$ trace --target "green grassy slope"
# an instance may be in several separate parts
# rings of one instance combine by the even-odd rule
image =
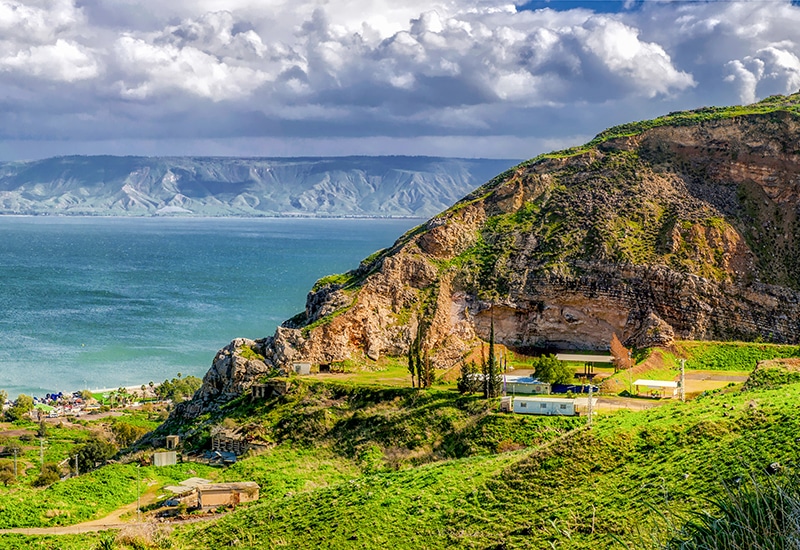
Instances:
[[[591,432],[580,429],[520,451],[453,459],[400,470],[384,469],[309,491],[276,495],[213,524],[181,529],[174,541],[178,548],[233,546],[253,549],[266,540],[273,547],[306,547],[323,545],[333,548],[367,547],[426,548],[550,548],[619,548],[615,538],[635,542],[637,526],[648,531],[660,517],[656,511],[669,515],[704,508],[705,498],[721,492],[724,484],[759,476],[770,463],[794,464],[797,457],[795,438],[800,429],[797,407],[800,384],[765,390],[716,392],[687,404],[673,403],[651,411],[619,413],[599,418]]]
[[[639,537],[658,530],[666,517],[679,523],[686,513],[708,507],[707,498],[721,494],[726,486],[765,476],[765,468],[777,461],[789,473],[800,457],[795,439],[800,431],[800,375],[765,379],[769,383],[746,391],[735,388],[710,392],[689,403],[674,402],[642,412],[623,411],[599,416],[591,432],[582,427],[583,419],[530,417],[494,413],[495,403],[440,390],[427,391],[329,382],[299,382],[290,395],[257,403],[241,400],[230,405],[225,423],[245,426],[273,447],[220,473],[219,480],[256,480],[262,487],[261,500],[213,522],[177,527],[167,541],[118,540],[114,548],[308,548],[619,548],[638,545]],[[57,492],[103,505],[102,487],[127,492],[133,487],[127,465],[105,467],[78,487],[66,485]],[[95,534],[65,538],[1,535],[0,547],[21,547],[22,542],[52,548],[94,547],[100,540]],[[166,477],[188,475],[189,464]],[[78,516],[53,521],[71,523]],[[5,511],[17,506],[6,500]]]

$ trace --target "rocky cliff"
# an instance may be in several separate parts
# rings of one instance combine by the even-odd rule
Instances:
[[[257,376],[300,359],[324,364],[355,357],[368,363],[384,355],[403,355],[422,322],[425,346],[441,369],[452,365],[487,335],[493,318],[497,340],[511,348],[606,349],[613,333],[632,346],[665,345],[675,339],[740,339],[798,343],[800,331],[800,93],[744,107],[702,109],[611,129],[584,146],[539,157],[506,171],[348,273],[321,279],[309,294],[305,311],[287,322],[271,338],[243,344],[264,357],[256,366],[236,357],[237,342],[219,354],[195,400],[180,412],[199,412],[239,392]]]

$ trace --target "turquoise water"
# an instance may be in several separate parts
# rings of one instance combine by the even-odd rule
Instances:
[[[162,381],[179,373],[203,376],[217,351],[235,337],[258,338],[271,335],[278,324],[304,308],[306,293],[320,276],[354,268],[362,258],[388,245],[420,220],[310,219],[233,219],[0,217],[0,387],[13,396],[22,393],[34,395],[83,388],[103,388]]]

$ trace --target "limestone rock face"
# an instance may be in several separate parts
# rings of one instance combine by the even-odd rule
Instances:
[[[192,398],[191,402],[179,404],[178,408],[181,415],[192,417],[216,408],[220,404],[228,401],[247,391],[252,384],[272,370],[272,364],[256,359],[246,359],[241,353],[246,349],[259,353],[267,348],[272,349],[272,339],[256,341],[244,338],[237,338],[217,353],[210,368],[205,375],[201,386]]]
[[[493,321],[497,341],[511,348],[607,349],[613,333],[632,346],[666,345],[674,339],[759,339],[776,342],[800,343],[800,148],[800,113],[793,109],[714,118],[621,131],[574,152],[545,156],[504,173],[396,242],[393,246],[334,284],[310,292],[302,319],[289,321],[271,337],[257,343],[266,359],[261,366],[236,358],[234,342],[219,353],[195,400],[204,403],[234,396],[264,369],[286,368],[294,359],[326,364],[355,357],[367,362],[404,354],[419,331],[438,368],[447,369],[488,336]],[[800,97],[792,96],[786,104],[800,103]]]

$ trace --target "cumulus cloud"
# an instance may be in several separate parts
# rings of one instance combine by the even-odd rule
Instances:
[[[99,67],[91,52],[85,48],[73,42],[61,39],[57,39],[54,44],[48,44],[37,46],[32,46],[28,49],[19,50],[10,55],[0,57],[0,69],[7,71],[15,71],[49,80],[68,82],[96,78],[99,74]]]
[[[119,66],[125,73],[125,78],[118,82],[121,97],[132,99],[146,99],[151,96],[178,90],[215,101],[245,97],[265,81],[266,76],[250,68],[229,64],[224,60],[192,46],[180,47],[170,44],[152,44],[140,39],[124,36],[118,40],[115,46],[116,56]]]
[[[502,0],[448,1],[330,0],[173,0],[0,0],[0,99],[6,107],[0,114],[0,143],[14,139],[8,123],[24,121],[34,138],[57,141],[72,132],[76,141],[99,135],[131,144],[143,139],[249,139],[265,144],[283,140],[326,151],[341,145],[341,154],[371,151],[376,143],[431,153],[431,143],[442,143],[441,151],[452,155],[452,144],[466,145],[465,156],[503,147],[485,147],[486,139],[510,144],[509,157],[536,154],[535,147],[597,132],[607,126],[672,110],[716,103],[749,102],[770,94],[796,91],[800,84],[800,8],[785,0],[772,2],[702,3],[647,2],[618,13],[596,13],[586,8],[526,11]],[[43,114],[42,105],[57,105],[62,127]]]
[[[758,50],[755,55],[733,60],[726,66],[730,73],[725,81],[737,83],[740,98],[743,103],[755,102],[761,91],[764,95],[794,93],[800,89],[800,60],[794,52],[798,50],[792,43],[774,45]]]

